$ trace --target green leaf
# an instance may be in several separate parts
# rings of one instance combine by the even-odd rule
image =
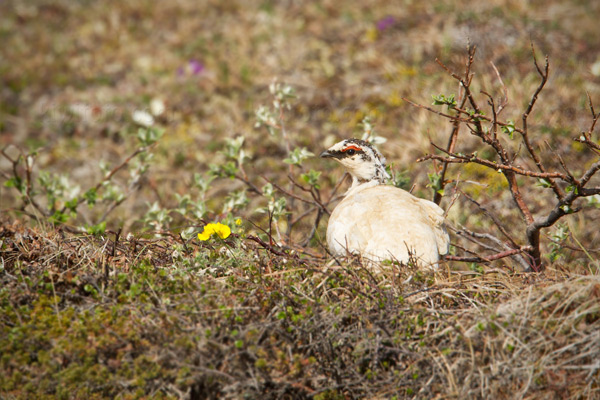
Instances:
[[[314,153],[313,153],[309,151],[304,147],[300,148],[296,148],[290,153],[289,157],[283,160],[285,163],[300,166],[303,161],[308,158],[314,156]]]
[[[431,184],[427,186],[429,186],[437,192],[438,191],[442,189],[442,184],[441,177],[439,174],[435,173],[428,173],[428,178]]]
[[[539,178],[541,179],[538,179],[538,186],[545,187],[543,188],[548,188],[552,187],[552,186],[551,182],[547,179],[543,178]]]
[[[321,174],[321,171],[316,171],[311,169],[308,173],[304,174],[301,175],[302,179],[308,184],[316,189],[320,189],[320,185],[318,184],[318,180]]]
[[[76,208],[78,204],[78,198],[73,198],[72,200],[68,201],[65,203],[65,207],[73,212],[76,212]]]
[[[17,176],[11,178],[4,182],[4,186],[7,187],[13,187],[23,194],[25,194],[25,186],[21,178]]]
[[[86,225],[86,231],[87,233],[95,236],[99,236],[104,234],[106,229],[106,221],[104,221],[100,223],[99,224],[90,226]]]
[[[248,157],[242,147],[244,142],[244,136],[239,136],[235,138],[230,138],[226,139],[225,148],[223,153],[228,160],[232,160],[238,163],[238,165],[242,165]]]
[[[93,285],[89,284],[85,284],[84,287],[84,291],[88,293],[95,294],[97,292]]]
[[[401,171],[396,172],[392,170],[392,165],[386,165],[386,171],[392,178],[391,183],[395,186],[402,189],[409,190],[410,188],[410,177],[405,169]]]
[[[274,194],[274,188],[272,184],[270,183],[266,183],[262,188],[262,190],[263,196],[268,197],[272,197]]]
[[[96,188],[91,188],[83,194],[83,197],[90,208],[94,206],[96,204],[97,196],[97,192]]]
[[[565,190],[568,192],[573,192],[577,195],[578,194],[578,190],[577,186],[573,185],[568,185]]]
[[[142,146],[149,146],[155,143],[161,138],[164,133],[164,129],[155,128],[151,127],[149,128],[139,128],[137,133],[137,137],[139,141]]]
[[[226,164],[220,165],[213,164],[209,166],[211,175],[222,178],[227,177],[234,179],[237,174],[239,170],[235,162],[229,160]]]
[[[576,211],[571,207],[568,205],[564,205],[559,208],[566,214],[570,214]]]
[[[587,197],[588,204],[597,208],[600,208],[600,195],[593,195],[595,196],[591,196]]]
[[[479,113],[476,112],[476,110],[467,108],[466,110],[470,117],[473,122],[478,122],[484,120],[481,118],[477,116],[480,115],[482,116],[486,114],[482,111],[479,111]]]
[[[50,223],[59,225],[64,223],[68,221],[69,217],[68,215],[57,210],[58,211],[55,211],[53,215],[49,217],[49,221]]]
[[[265,106],[262,105],[256,110],[255,115],[256,119],[255,128],[258,128],[262,126],[266,126],[268,131],[270,135],[274,135],[276,131],[280,127],[277,127],[277,119],[275,113]]]
[[[505,133],[509,135],[510,139],[512,139],[514,138],[515,126],[514,122],[510,120],[509,120],[507,124],[503,126],[501,126],[501,130]]]
[[[228,213],[241,208],[248,204],[249,200],[246,195],[246,192],[243,188],[242,190],[231,192],[227,197],[223,205],[223,213]]]
[[[447,105],[449,109],[452,109],[456,107],[457,103],[455,99],[455,95],[453,94],[450,95],[446,97],[445,95],[441,94],[437,96],[433,95],[432,97],[433,99],[433,105]]]
[[[205,174],[205,175],[198,173],[194,173],[193,179],[194,183],[194,187],[195,186],[199,189],[202,194],[206,193],[210,187],[211,182],[215,179],[215,175]]]

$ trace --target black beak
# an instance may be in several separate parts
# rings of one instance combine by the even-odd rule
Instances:
[[[324,150],[320,155],[321,158],[335,158],[335,154],[332,153],[327,150]]]

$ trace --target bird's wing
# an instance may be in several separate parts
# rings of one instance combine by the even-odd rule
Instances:
[[[444,210],[434,203],[428,200],[416,197],[404,190],[391,186],[378,186],[374,188],[365,190],[363,193],[374,193],[380,200],[382,204],[394,205],[397,210],[387,210],[387,212],[400,212],[408,214],[407,221],[418,221],[430,227],[435,237],[436,242],[439,254],[443,255],[448,253],[450,240],[447,232],[444,226]]]
[[[444,225],[444,210],[442,209],[436,204],[428,200],[422,199],[418,199],[423,212],[432,224],[432,228],[434,232],[438,249],[440,255],[448,254],[449,249],[450,239]]]

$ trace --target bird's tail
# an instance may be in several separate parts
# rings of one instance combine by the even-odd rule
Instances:
[[[431,221],[439,254],[442,255],[448,254],[450,241],[449,235],[444,225],[445,218],[444,217],[444,210],[434,203],[430,201],[422,199],[421,204],[428,217]]]

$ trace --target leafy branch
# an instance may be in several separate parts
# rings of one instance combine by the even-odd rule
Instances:
[[[104,211],[94,224],[79,228],[95,234],[104,232],[106,225],[105,221],[108,215],[121,204],[139,187],[140,179],[148,170],[151,159],[151,151],[163,133],[157,128],[139,128],[137,137],[140,146],[116,166],[110,169],[101,166],[105,171],[104,176],[95,184],[81,194],[80,188],[71,183],[66,175],[56,175],[43,171],[37,172],[35,163],[39,152],[35,151],[27,153],[18,147],[10,145],[1,150],[2,156],[12,164],[10,172],[2,171],[5,187],[13,188],[20,194],[21,204],[16,211],[20,212],[32,218],[39,217],[55,225],[64,225],[79,214],[78,207],[83,204],[87,204],[91,208],[96,207],[99,201],[105,201],[107,205]],[[131,168],[127,194],[124,194],[112,181],[117,173],[131,165],[134,160],[139,161]],[[45,203],[41,202],[43,197],[47,198]]]

